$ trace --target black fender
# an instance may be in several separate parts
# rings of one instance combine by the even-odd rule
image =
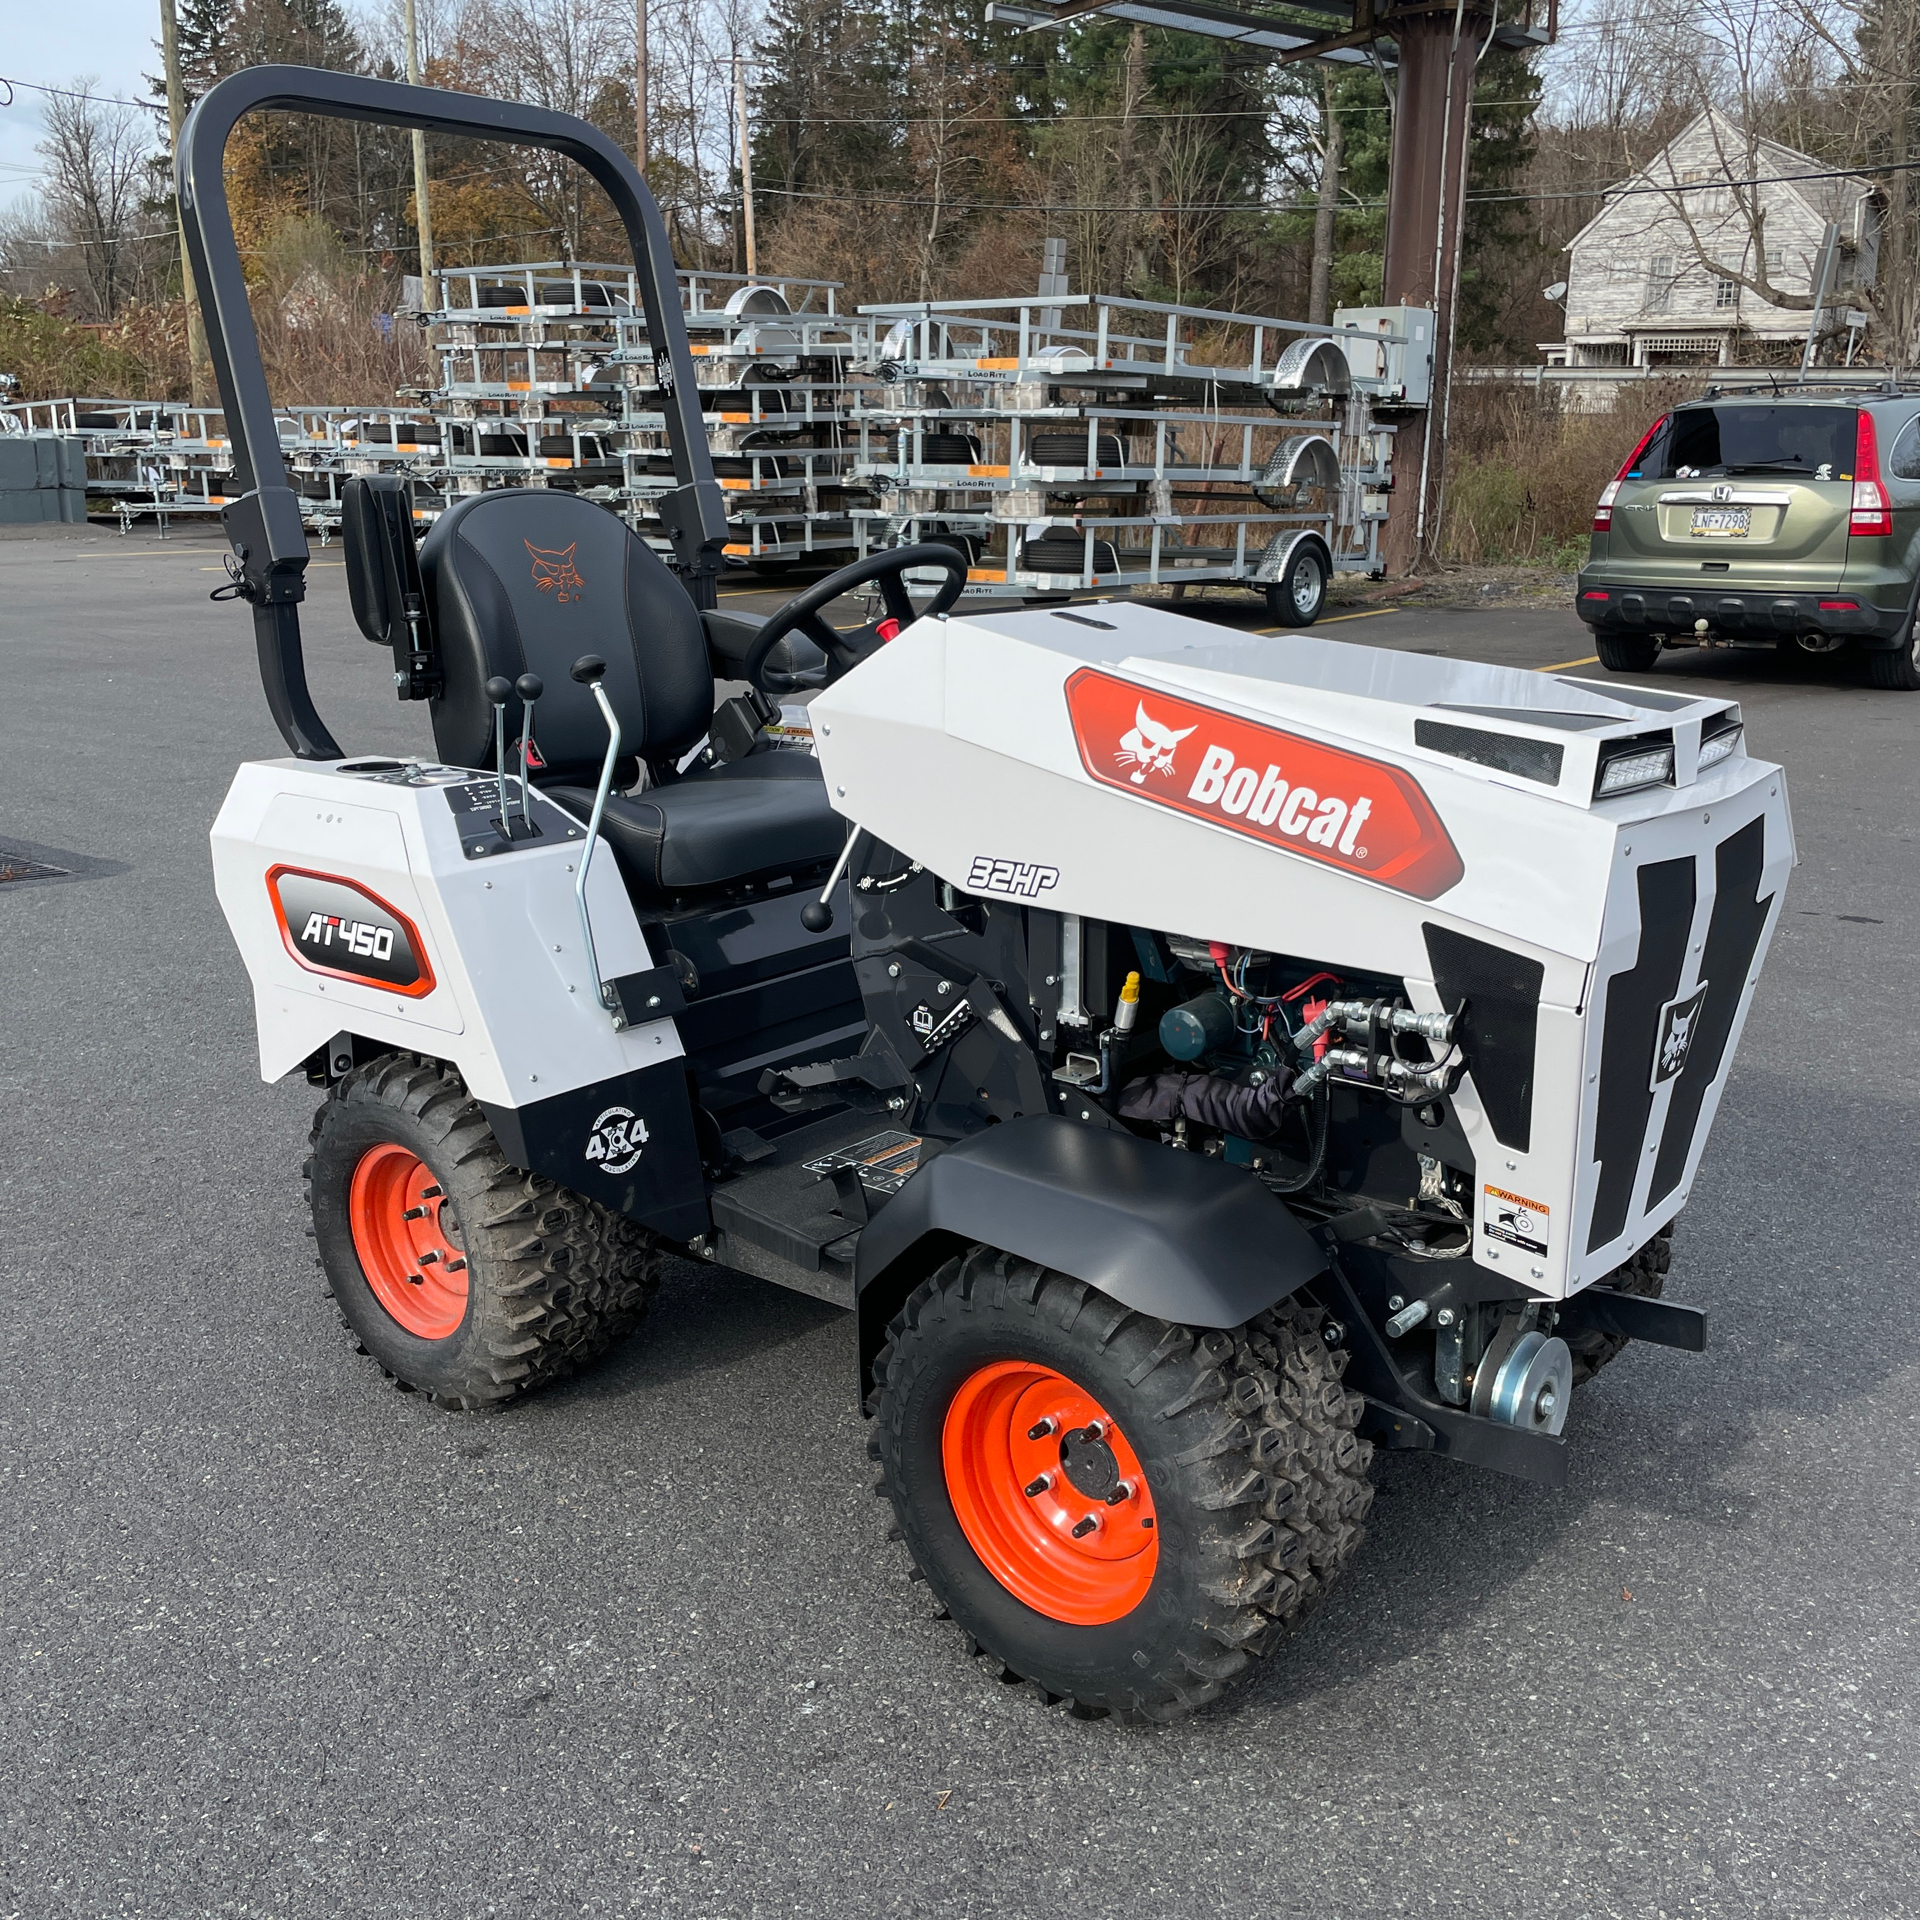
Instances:
[[[978,1242],[1081,1279],[1137,1311],[1200,1328],[1233,1328],[1327,1271],[1327,1260],[1310,1234],[1252,1172],[1214,1159],[1053,1116],[1028,1116],[995,1126],[939,1152],[876,1214],[860,1235],[854,1260],[862,1403],[890,1320],[917,1285],[963,1247]]]

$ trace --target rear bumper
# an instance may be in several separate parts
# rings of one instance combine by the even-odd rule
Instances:
[[[1599,631],[1691,636],[1702,619],[1712,635],[1753,645],[1774,645],[1811,635],[1853,638],[1869,648],[1897,645],[1907,626],[1906,606],[1887,611],[1842,589],[1818,594],[1676,590],[1671,586],[1604,585],[1582,576],[1576,588],[1575,610],[1582,620]]]

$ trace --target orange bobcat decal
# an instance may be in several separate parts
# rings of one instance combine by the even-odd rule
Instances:
[[[555,594],[561,604],[584,596],[584,582],[574,563],[577,541],[563,550],[541,550],[522,540],[532,560],[531,575],[539,591]]]

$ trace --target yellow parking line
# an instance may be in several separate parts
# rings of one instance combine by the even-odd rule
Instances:
[[[1539,668],[1535,670],[1546,674],[1586,665],[1599,663],[1599,657],[1595,655]]]
[[[1322,619],[1313,623],[1315,627],[1362,618],[1377,617],[1403,610],[1396,607],[1386,607],[1366,610]],[[1249,630],[1255,633],[1265,635],[1308,631],[1304,629],[1289,626]]]

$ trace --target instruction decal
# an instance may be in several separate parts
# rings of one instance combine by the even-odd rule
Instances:
[[[1549,1252],[1551,1233],[1551,1210],[1544,1204],[1512,1193],[1490,1184],[1483,1184],[1481,1196],[1481,1230],[1489,1238],[1512,1246],[1538,1258],[1545,1259]]]

